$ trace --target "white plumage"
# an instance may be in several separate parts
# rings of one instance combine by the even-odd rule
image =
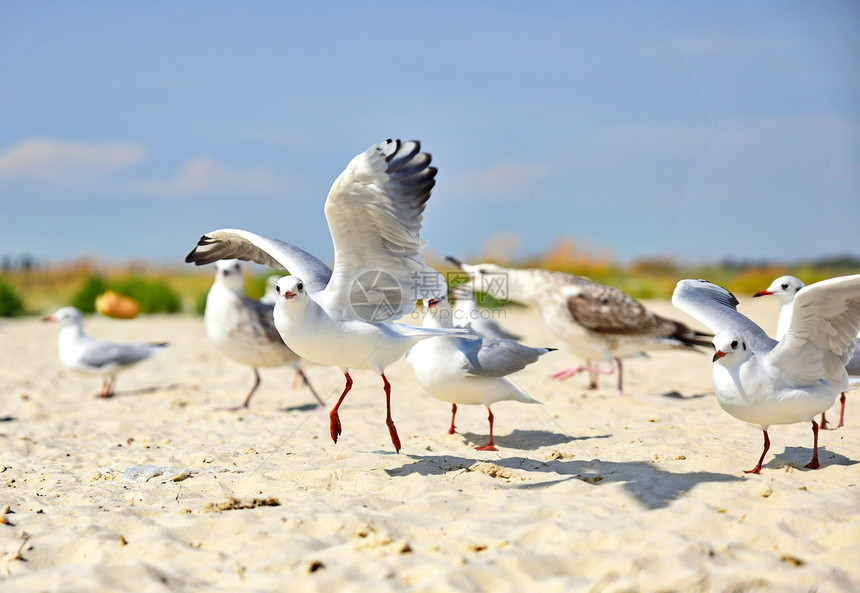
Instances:
[[[806,421],[812,422],[814,437],[813,459],[807,467],[816,469],[819,465],[817,452],[818,426],[813,417],[832,406],[837,394],[849,384],[845,364],[860,326],[860,274],[827,280],[808,286],[797,294],[790,323],[782,339],[778,342],[768,337],[760,327],[737,311],[738,300],[728,291],[705,280],[682,280],[677,285],[672,298],[673,304],[715,332],[714,343],[716,350],[712,374],[715,394],[720,407],[740,420],[760,425],[764,434],[764,450],[758,463],[749,473],[758,473],[769,446],[768,426]]]

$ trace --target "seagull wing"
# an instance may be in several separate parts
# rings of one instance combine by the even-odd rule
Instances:
[[[860,274],[830,279],[807,286],[797,293],[789,327],[782,339],[768,357],[769,362],[777,366],[787,375],[799,381],[812,381],[822,378],[836,385],[842,385],[845,373],[845,366],[853,352],[853,344],[860,327]]]
[[[331,269],[317,258],[301,249],[285,242],[264,237],[251,232],[237,229],[221,229],[206,234],[199,240],[197,245],[185,258],[185,262],[202,265],[223,259],[237,259],[255,262],[273,268],[287,270],[304,282],[309,292],[313,293],[323,290],[331,277]]]
[[[89,339],[85,343],[82,349],[80,359],[83,364],[93,368],[101,368],[115,364],[121,366],[130,365],[145,359],[152,355],[159,349],[155,346],[147,343],[131,344],[125,344]]]
[[[738,300],[730,291],[705,280],[684,279],[678,282],[671,299],[674,306],[706,326],[715,334],[725,330],[734,330],[742,332],[750,348],[755,352],[767,353],[776,345],[776,341],[769,338],[761,328],[748,318],[737,311]]]
[[[550,349],[529,347],[512,340],[504,339],[480,339],[478,340],[462,340],[461,350],[465,353],[467,362],[463,369],[469,374],[484,377],[503,377],[523,369],[538,360],[541,355],[547,353]]]
[[[419,234],[424,209],[435,181],[436,168],[430,166],[431,155],[420,151],[420,143],[416,141],[403,142],[389,140],[356,156],[335,181],[326,200],[325,211],[332,237],[335,255],[333,276],[325,292],[325,308],[331,312],[338,311],[343,318],[355,317],[351,305],[357,299],[364,303],[385,304],[392,318],[413,312],[416,300],[423,298],[423,288],[437,294],[446,289],[442,275],[426,265],[419,250],[424,246]]]

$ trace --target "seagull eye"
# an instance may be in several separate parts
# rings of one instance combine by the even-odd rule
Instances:
[[[783,283],[781,286],[783,290],[787,290],[789,285],[787,284],[789,283]]]
[[[738,342],[739,341],[736,340],[732,341],[731,346],[732,349],[736,349],[738,346]]]
[[[279,285],[276,285],[275,288],[276,293],[279,294],[280,294],[281,290]]]
[[[302,291],[303,289],[303,284],[304,283],[301,282],[297,283],[296,287],[298,291]]]

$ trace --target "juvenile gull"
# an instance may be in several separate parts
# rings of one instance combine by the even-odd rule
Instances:
[[[424,264],[420,231],[423,210],[435,181],[436,168],[430,166],[431,155],[420,151],[420,142],[387,141],[356,156],[336,179],[326,199],[325,212],[334,247],[333,271],[317,258],[292,245],[242,230],[226,229],[205,234],[185,260],[200,265],[227,258],[255,261],[270,267],[286,269],[293,275],[281,278],[275,286],[279,297],[274,309],[275,326],[287,345],[304,359],[321,364],[340,367],[346,379],[345,389],[330,413],[330,434],[335,443],[342,430],[338,409],[352,386],[351,369],[369,369],[381,375],[386,399],[386,424],[394,447],[398,452],[402,446],[391,416],[390,385],[383,370],[419,341],[433,336],[466,332],[462,330],[423,328],[396,323],[392,320],[411,313],[425,289],[436,291],[445,282],[439,273]]]
[[[805,285],[801,280],[793,276],[787,275],[778,278],[766,289],[755,293],[753,297],[771,295],[775,297],[779,303],[778,326],[776,339],[780,340],[785,334],[789,326],[793,310],[795,296]],[[853,352],[846,365],[849,378],[849,391],[860,388],[860,339],[854,339],[853,346]],[[844,417],[846,396],[844,391],[840,396],[840,415],[838,424],[835,428],[841,428],[844,424]],[[828,429],[825,412],[822,411],[820,429]]]
[[[709,335],[691,329],[679,322],[664,318],[650,311],[621,290],[569,274],[539,269],[518,269],[506,268],[493,264],[466,264],[449,257],[451,261],[473,277],[476,290],[488,291],[497,297],[539,307],[543,320],[549,329],[564,341],[572,352],[586,360],[587,365],[577,365],[556,373],[552,377],[556,379],[565,379],[581,371],[592,373],[592,387],[596,387],[596,373],[613,373],[613,368],[602,372],[593,361],[614,361],[618,374],[617,392],[623,396],[623,369],[621,359],[639,355],[648,350],[678,348],[710,347]]]
[[[413,367],[416,379],[433,398],[452,403],[452,413],[449,434],[454,434],[457,404],[473,405],[482,404],[488,409],[489,431],[489,443],[476,449],[496,451],[493,440],[493,428],[494,418],[490,405],[498,401],[511,400],[527,403],[539,403],[510,382],[506,377],[534,362],[542,355],[554,349],[546,348],[532,348],[509,339],[488,338],[478,339],[465,339],[461,337],[437,337],[417,343],[406,354],[406,359]],[[452,328],[452,311],[447,297],[442,297],[425,299],[426,312],[422,326],[430,328]]]
[[[124,371],[164,349],[168,343],[117,343],[95,339],[84,334],[82,324],[82,314],[76,307],[66,306],[43,319],[49,322],[57,322],[61,324],[58,340],[59,356],[62,364],[70,370],[83,373],[102,376],[102,386],[99,396],[103,398],[111,397],[114,393],[117,373]]]
[[[259,367],[276,367],[286,365],[292,366],[319,403],[324,404],[309,382],[301,366],[301,358],[287,347],[276,330],[273,317],[274,304],[266,304],[246,296],[244,292],[244,279],[240,263],[236,260],[221,260],[216,262],[215,280],[207,296],[204,318],[205,329],[208,337],[219,351],[236,361],[252,368],[256,380],[241,405],[222,409],[229,411],[245,410],[260,383]]]
[[[804,467],[818,469],[818,426],[813,417],[832,406],[837,394],[848,386],[848,377],[845,366],[860,325],[860,274],[827,280],[806,287],[796,295],[794,308],[788,328],[780,341],[770,339],[759,326],[737,311],[738,301],[728,290],[704,280],[680,280],[671,299],[677,308],[693,317],[715,332],[712,380],[716,397],[721,408],[738,419],[761,426],[764,436],[764,449],[757,465],[746,473],[759,473],[769,446],[768,428],[772,425],[808,421],[812,423],[814,439],[812,461]]]

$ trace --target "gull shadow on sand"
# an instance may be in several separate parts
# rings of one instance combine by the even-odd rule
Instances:
[[[287,413],[292,412],[312,412],[316,410],[321,407],[318,403],[308,403],[304,404],[284,407],[278,409],[278,411]]]
[[[671,399],[690,400],[697,399],[707,397],[713,395],[713,392],[702,393],[698,394],[688,395],[684,395],[677,391],[672,391],[661,394],[664,397],[673,398]]]
[[[804,467],[812,458],[812,452],[811,448],[803,447],[786,447],[782,453],[777,455],[767,463],[763,464],[762,471],[769,469],[777,470],[789,465],[793,466],[802,471],[814,471]],[[819,445],[819,460],[821,469],[831,465],[850,466],[860,463],[841,454],[830,451],[824,447]]]
[[[543,430],[526,430],[516,429],[508,435],[494,435],[494,444],[503,449],[528,450],[535,450],[544,446],[551,446],[581,440],[597,438],[608,438],[613,435],[581,436],[575,437],[555,432]],[[464,432],[457,432],[472,446],[481,446],[487,443],[488,438],[487,434]]]
[[[183,388],[182,384],[175,383],[167,386],[157,386],[137,389],[133,390],[119,391],[114,392],[110,397],[104,398],[98,398],[101,399],[112,399],[118,397],[122,397],[144,395],[166,391],[175,391]]]
[[[608,484],[620,484],[645,507],[652,510],[665,507],[703,482],[739,482],[743,479],[737,475],[709,472],[666,472],[648,461],[606,462],[598,460],[541,460],[524,457],[512,457],[501,459],[480,459],[446,455],[425,456],[408,455],[414,461],[397,468],[385,470],[392,477],[408,476],[412,474],[431,475],[442,475],[452,472],[470,472],[474,466],[484,463],[517,472],[527,479],[525,483],[516,480],[509,482],[499,482],[515,489],[541,489],[574,480],[578,480],[599,488]]]

